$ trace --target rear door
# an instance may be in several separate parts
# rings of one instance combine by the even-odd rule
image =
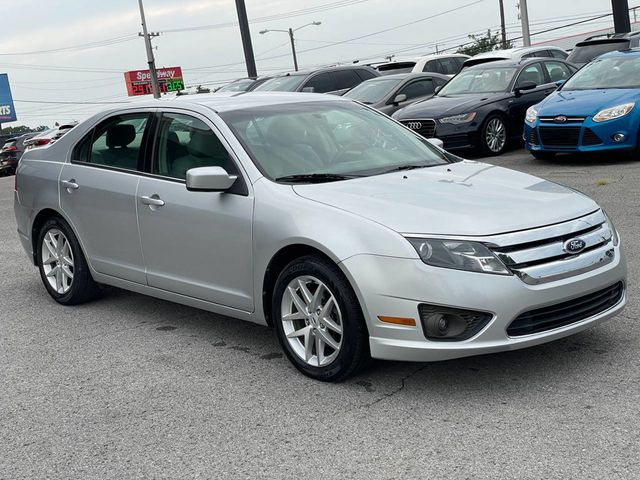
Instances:
[[[157,129],[151,173],[141,179],[138,191],[137,204],[140,233],[149,286],[245,311],[253,311],[252,229],[253,199],[238,163],[226,142],[208,119],[192,112],[168,111],[163,113]],[[185,184],[186,170],[205,166],[221,166],[231,174],[238,175],[238,179],[229,192],[202,192],[188,191]]]
[[[60,177],[59,193],[61,209],[70,221],[81,242],[89,262],[97,272],[141,284],[146,283],[146,279],[138,230],[136,210],[136,193],[144,163],[145,149],[151,127],[152,111],[141,111],[111,116],[103,121],[77,143],[72,152],[71,161],[63,166]]]

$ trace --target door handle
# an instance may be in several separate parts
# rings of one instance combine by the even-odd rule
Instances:
[[[79,188],[78,182],[77,184],[74,178],[69,180],[65,180],[61,181],[61,185],[68,190],[75,190]]]
[[[146,205],[159,207],[165,205],[165,203],[161,198],[160,200],[159,196],[154,194],[155,195],[149,196],[141,196],[140,199],[142,203]]]

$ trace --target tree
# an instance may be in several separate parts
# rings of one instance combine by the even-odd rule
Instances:
[[[489,29],[486,34],[481,36],[473,35],[469,35],[469,38],[474,42],[469,45],[459,48],[457,53],[473,56],[478,54],[495,50],[499,50],[503,48],[502,43],[501,36],[499,32],[492,34],[491,30]],[[506,48],[513,48],[513,41],[507,40]]]
[[[36,128],[31,128],[27,126],[23,125],[18,125],[20,126],[16,126],[6,127],[2,128],[2,133],[4,134],[15,135],[34,132],[39,132],[47,130],[49,128],[46,126],[40,126]]]

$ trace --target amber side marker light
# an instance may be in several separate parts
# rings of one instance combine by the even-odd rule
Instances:
[[[387,316],[378,316],[378,319],[383,322],[388,323],[407,326],[416,326],[416,320],[412,318],[391,317]]]

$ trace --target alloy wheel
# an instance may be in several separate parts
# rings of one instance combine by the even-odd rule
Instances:
[[[70,290],[73,282],[74,274],[74,264],[73,253],[69,242],[66,236],[59,230],[54,228],[49,230],[44,236],[42,241],[41,250],[42,267],[44,272],[45,277],[52,289],[59,294],[65,294]]]
[[[498,153],[502,151],[506,143],[506,129],[503,121],[499,118],[493,118],[488,123],[485,130],[485,142],[489,150],[494,153]]]
[[[312,276],[300,276],[295,278],[288,284],[283,296],[281,304],[281,319],[285,336],[289,345],[296,355],[307,364],[316,367],[324,367],[333,362],[339,354],[342,345],[343,333],[342,315],[335,297],[328,287],[320,280]]]

